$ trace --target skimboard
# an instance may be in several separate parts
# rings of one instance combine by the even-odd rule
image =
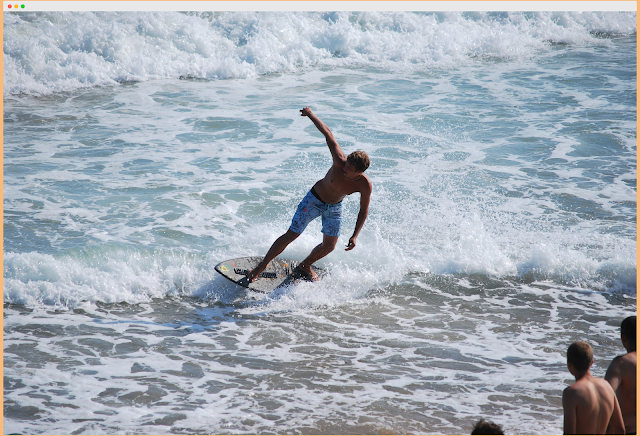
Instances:
[[[246,275],[262,261],[263,257],[243,257],[224,261],[215,266],[215,270],[223,276],[228,279],[239,285],[258,292],[269,293],[277,288],[290,285],[300,281],[310,280],[310,278],[298,270],[296,268],[300,262],[290,259],[276,258],[271,261],[264,270],[254,282],[249,283]],[[311,266],[315,273],[321,278],[325,275],[325,271],[319,267]]]

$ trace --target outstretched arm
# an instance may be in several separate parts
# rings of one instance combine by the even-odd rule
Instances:
[[[323,122],[312,112],[310,108],[306,107],[300,110],[302,116],[308,117],[325,137],[333,159],[335,163],[344,163],[346,160],[346,156],[337,142],[334,137],[329,127]]]

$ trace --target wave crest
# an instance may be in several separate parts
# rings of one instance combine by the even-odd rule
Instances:
[[[121,82],[185,77],[211,80],[231,78],[252,78],[271,73],[287,73],[315,67],[334,67],[367,66],[392,70],[426,70],[432,68],[453,68],[479,57],[513,60],[527,59],[554,43],[574,44],[603,43],[599,35],[625,35],[636,33],[636,14],[631,12],[549,13],[463,13],[353,12],[318,13],[308,12],[233,12],[223,13],[135,12],[90,12],[80,13],[49,12],[45,13],[4,13],[4,96],[19,94],[43,95],[95,86],[111,86]]]

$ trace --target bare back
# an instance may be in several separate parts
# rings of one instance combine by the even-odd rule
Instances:
[[[581,378],[563,392],[564,423],[564,434],[605,434],[610,423],[615,434],[622,434],[623,425],[622,418],[615,394],[611,386],[604,379],[600,379],[587,374]]]
[[[619,404],[627,433],[636,433],[636,406],[637,402],[636,397],[636,380],[637,354],[635,350],[627,354],[616,357],[610,365],[605,376],[605,380],[607,380],[615,391]]]

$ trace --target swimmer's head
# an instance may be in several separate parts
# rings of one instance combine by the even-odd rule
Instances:
[[[470,435],[505,435],[501,426],[490,421],[486,421],[482,419],[476,423]]]
[[[591,347],[588,343],[581,341],[575,342],[570,345],[567,352],[567,362],[572,365],[575,370],[579,373],[584,373],[589,370],[593,362],[593,351]]]
[[[621,324],[621,334],[623,343],[629,352],[636,350],[636,316],[630,316],[623,320]]]

